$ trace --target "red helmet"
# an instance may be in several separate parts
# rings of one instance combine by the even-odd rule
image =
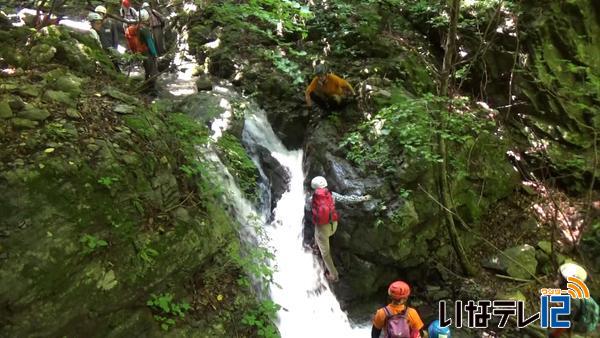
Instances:
[[[122,6],[126,8],[129,8],[130,6],[130,1],[128,0],[122,0]]]
[[[390,285],[388,289],[388,294],[392,299],[397,300],[401,298],[407,298],[410,294],[410,288],[408,284],[403,281],[396,281],[391,284]]]

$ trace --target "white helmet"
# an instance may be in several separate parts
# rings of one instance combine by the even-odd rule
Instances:
[[[144,9],[140,11],[140,20],[143,22],[145,22],[149,20],[149,12],[148,14],[147,10]]]
[[[96,21],[100,21],[102,20],[102,16],[99,14],[94,12],[90,12],[87,17],[87,20],[91,22]]]
[[[311,187],[312,189],[323,188],[327,187],[327,182],[325,178],[321,176],[315,176],[311,181]]]
[[[105,6],[100,5],[98,6],[94,9],[94,12],[99,13],[103,15],[106,15],[107,14],[107,10]]]
[[[577,264],[576,264],[572,262],[562,264],[559,268],[559,270],[562,276],[566,279],[569,277],[575,277],[582,281],[582,282],[586,280],[587,278],[587,273],[585,269]]]
[[[148,2],[144,2],[141,7],[141,8],[145,8],[150,7],[150,4]]]

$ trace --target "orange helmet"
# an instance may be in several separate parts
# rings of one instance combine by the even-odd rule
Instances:
[[[392,299],[397,300],[403,298],[407,298],[410,294],[410,288],[408,284],[401,280],[391,283],[388,289],[388,294]]]

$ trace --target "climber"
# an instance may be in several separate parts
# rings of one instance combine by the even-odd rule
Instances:
[[[425,329],[424,323],[415,309],[407,306],[406,304],[411,291],[409,285],[403,281],[398,280],[390,284],[388,288],[388,295],[391,301],[388,305],[382,308],[378,309],[373,318],[372,323],[372,329],[371,338],[378,338],[380,335],[383,329],[386,337],[395,337],[428,338],[428,333]]]
[[[140,14],[143,10],[149,14],[149,25],[152,30],[153,37],[155,41],[158,55],[161,55],[165,53],[165,47],[163,30],[166,22],[164,16],[158,11],[152,8],[148,2],[144,2],[141,7]]]
[[[585,334],[597,332],[597,327],[600,320],[600,308],[593,298],[591,297],[586,299],[580,298],[571,298],[571,311],[570,315],[571,323],[571,328],[567,329],[563,328],[554,329],[550,334],[550,338],[565,337],[569,337],[574,333]],[[582,282],[585,282],[588,276],[587,272],[583,267],[571,262],[562,264],[559,268],[560,275],[559,280],[559,288],[564,290],[568,289],[567,282],[569,277],[574,277],[578,279]]]
[[[119,45],[117,24],[112,19],[108,18],[107,13],[107,9],[103,6],[99,5],[93,11],[98,14],[102,17],[102,24],[99,31],[95,28],[97,31],[102,47],[108,54],[114,66],[116,71],[120,71],[118,60],[118,43]]]
[[[139,14],[132,6],[131,8],[130,1],[128,0],[122,0],[121,4],[120,13],[121,18],[124,20],[123,29],[125,31],[129,25],[135,24],[139,19]]]
[[[89,21],[91,28],[90,33],[95,40],[97,41],[98,45],[98,46],[102,47],[102,43],[99,35],[98,32],[100,32],[102,27],[102,16],[99,14],[94,12],[90,12],[87,17],[88,22]]]
[[[308,107],[311,108],[313,105],[313,100],[328,110],[333,108],[342,106],[350,94],[355,95],[355,92],[351,85],[345,80],[328,71],[327,65],[320,64],[315,67],[315,76],[305,91],[305,99]]]
[[[429,326],[428,330],[429,338],[451,338],[451,334],[450,327],[441,327],[440,324],[439,320],[434,320]]]
[[[145,78],[150,88],[154,88],[154,80],[158,73],[157,66],[157,53],[155,43],[148,25],[149,19],[149,14],[145,11],[140,12],[140,22],[137,24],[130,25],[126,30],[125,34],[129,48],[134,53],[143,54],[145,57],[143,61],[143,65],[145,73]]]
[[[346,203],[356,203],[372,199],[370,195],[362,196],[357,196],[353,195],[347,196],[332,192],[327,189],[327,182],[325,178],[321,176],[316,176],[311,181],[311,187],[314,191],[307,206],[310,205],[312,216],[312,221],[315,231],[314,237],[320,252],[327,271],[325,273],[326,278],[330,281],[335,282],[339,280],[339,275],[337,270],[334,265],[330,249],[329,237],[336,233],[338,222],[338,215],[335,209],[335,202]]]

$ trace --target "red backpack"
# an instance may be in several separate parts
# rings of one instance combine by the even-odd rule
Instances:
[[[332,194],[328,189],[324,188],[319,188],[315,190],[312,199],[312,213],[313,223],[315,226],[319,226],[332,223],[338,221],[338,216],[336,211],[334,202]]]
[[[134,53],[144,53],[148,51],[147,44],[143,43],[140,37],[139,30],[139,25],[132,25],[126,28],[125,35],[126,39],[130,50]]]

